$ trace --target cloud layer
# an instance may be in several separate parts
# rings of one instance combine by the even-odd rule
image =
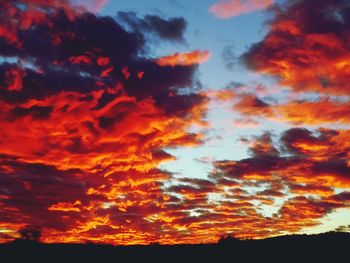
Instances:
[[[203,95],[192,93],[190,88],[195,80],[196,63],[189,65],[160,66],[156,61],[139,56],[152,27],[159,36],[172,40],[162,23],[156,23],[161,19],[154,16],[145,18],[144,23],[149,26],[141,32],[127,32],[111,17],[97,16],[82,9],[75,8],[63,1],[17,1],[1,2],[1,14],[0,53],[4,59],[1,65],[0,90],[1,106],[0,167],[1,179],[0,196],[1,208],[0,212],[1,228],[9,231],[9,235],[16,236],[16,231],[28,223],[43,226],[45,242],[61,242],[92,240],[102,240],[106,242],[139,243],[148,242],[157,235],[166,235],[163,229],[156,229],[156,225],[144,219],[161,212],[173,197],[164,192],[162,183],[170,179],[171,175],[157,168],[158,164],[174,158],[162,149],[168,147],[190,146],[199,144],[201,135],[185,131],[192,124],[201,121],[207,100]]]
[[[152,59],[147,55],[148,41],[182,42],[187,22],[181,18],[167,18],[151,15],[140,18],[132,13],[120,13],[116,19],[87,12],[85,8],[74,7],[65,1],[32,1],[0,1],[0,227],[0,243],[18,237],[17,231],[27,225],[38,225],[43,227],[43,242],[102,242],[116,244],[146,244],[157,242],[166,244],[215,242],[223,235],[232,233],[239,238],[259,238],[297,232],[320,224],[323,217],[339,208],[350,208],[349,129],[337,126],[349,124],[347,91],[348,23],[350,15],[348,1],[290,1],[285,5],[277,6],[267,34],[263,40],[250,48],[242,57],[251,70],[274,77],[280,85],[289,86],[293,96],[283,100],[274,97],[281,87],[256,87],[252,90],[241,85],[211,94],[198,88],[196,76],[198,64],[209,59],[210,51],[198,50]],[[232,103],[232,111],[240,117],[232,123],[237,127],[256,127],[263,121],[283,122],[290,125],[281,135],[268,131],[259,135],[242,137],[240,141],[248,147],[249,157],[239,160],[204,160],[213,167],[207,178],[180,177],[160,169],[158,164],[175,159],[166,149],[197,146],[204,143],[205,134],[189,131],[192,124],[205,125],[205,117],[209,100]],[[233,15],[266,7],[271,1],[254,1]]]
[[[252,69],[265,74],[269,74],[278,78],[281,84],[290,86],[297,91],[315,91],[321,93],[343,95],[348,95],[349,85],[347,81],[349,77],[348,63],[349,51],[348,44],[349,40],[348,35],[348,29],[350,21],[349,8],[349,2],[341,0],[331,1],[326,0],[318,1],[309,0],[307,1],[291,1],[285,6],[275,7],[275,16],[270,23],[270,30],[266,37],[259,43],[253,46],[245,56],[245,61]]]

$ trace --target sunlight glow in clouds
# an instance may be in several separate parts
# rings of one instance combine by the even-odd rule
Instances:
[[[191,52],[185,53],[176,53],[166,56],[161,57],[157,59],[156,58],[156,63],[161,66],[171,66],[182,65],[186,66],[187,65],[191,65],[200,64],[206,62],[210,57],[210,53],[211,52],[207,51],[196,50]]]
[[[179,52],[179,46],[186,45],[185,34],[188,24],[196,22],[179,17],[165,17],[161,15],[140,15],[121,10],[116,17],[105,16],[93,8],[81,8],[64,1],[0,1],[0,18],[0,26],[0,243],[18,238],[18,231],[27,225],[39,225],[42,229],[44,242],[95,242],[117,244],[147,244],[155,242],[168,244],[216,242],[221,236],[232,233],[239,238],[263,238],[279,235],[336,228],[346,224],[350,206],[350,147],[348,78],[350,3],[340,0],[310,0],[290,1],[288,5],[277,6],[268,24],[268,31],[261,41],[247,48],[240,58],[249,71],[269,78],[270,82],[258,83],[254,80],[245,83],[229,78],[231,82],[226,88],[206,87],[201,81],[201,63],[211,64],[213,51],[208,48],[190,46],[188,54]],[[229,1],[216,3],[239,3],[244,6],[234,12],[230,8],[230,16],[265,9],[273,1]],[[158,59],[151,50],[165,45],[174,49]],[[211,74],[215,77],[218,69],[213,68]]]

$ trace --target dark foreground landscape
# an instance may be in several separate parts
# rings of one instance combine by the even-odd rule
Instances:
[[[220,260],[220,262],[292,262],[306,262],[305,260],[312,262],[322,261],[323,262],[349,262],[350,233],[326,233],[317,235],[297,235],[285,236],[260,240],[237,240],[233,238],[226,238],[215,244],[187,245],[181,245],[165,246],[161,245],[135,246],[118,246],[91,244],[44,244],[27,241],[17,241],[10,243],[0,245],[0,262],[49,262],[63,260],[83,260],[92,261],[113,260],[113,262],[124,262],[138,260],[149,262],[162,262],[178,260],[194,260],[194,262],[206,260]]]

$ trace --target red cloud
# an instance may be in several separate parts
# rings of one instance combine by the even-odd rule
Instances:
[[[97,60],[97,64],[100,66],[105,66],[109,64],[110,63],[110,59],[107,57],[99,57]]]
[[[178,199],[164,191],[164,182],[171,180],[172,176],[158,168],[159,163],[175,159],[164,148],[199,145],[202,134],[187,132],[192,123],[201,123],[208,101],[203,95],[192,93],[182,94],[175,89],[191,86],[194,79],[195,66],[161,67],[152,60],[141,58],[134,59],[144,41],[139,33],[127,32],[112,19],[99,17],[57,2],[25,1],[21,7],[10,3],[0,10],[2,14],[16,13],[13,19],[2,23],[11,23],[16,29],[10,42],[8,35],[0,35],[2,42],[6,44],[6,49],[1,49],[0,54],[18,57],[24,64],[4,62],[0,64],[0,126],[0,205],[0,227],[8,233],[0,241],[4,241],[18,237],[17,231],[25,225],[32,224],[40,225],[43,229],[43,242],[82,242],[86,240],[125,244],[152,242],[157,235],[164,242],[180,242],[176,238],[162,233],[162,228],[154,228],[159,222],[152,222],[153,218],[159,218],[165,223],[175,216],[167,206]],[[32,7],[40,13],[40,19],[28,19],[27,13]],[[38,37],[43,44],[37,49]],[[25,24],[21,23],[23,15],[27,17]]]
[[[343,102],[335,101],[324,99],[324,100],[308,102],[310,101],[291,102],[286,104],[277,105],[272,108],[275,110],[277,119],[279,117],[283,120],[296,124],[301,124],[316,125],[330,123],[337,123],[350,124],[349,112],[350,114],[350,108],[347,102]],[[296,111],[295,109],[299,109]]]
[[[234,105],[233,109],[247,118],[259,117],[264,118],[278,122],[284,122],[296,125],[320,125],[332,123],[343,124],[349,124],[350,120],[349,116],[350,108],[347,102],[331,99],[330,98],[308,101],[309,100],[293,101],[289,101],[277,104],[269,104],[252,94],[240,94],[237,96],[238,100]]]
[[[275,16],[270,23],[269,32],[262,41],[251,47],[244,57],[248,66],[255,71],[277,77],[280,83],[287,86],[291,86],[295,91],[313,91],[325,94],[333,94],[344,95],[348,93],[349,87],[348,79],[349,77],[349,65],[348,61],[350,54],[348,46],[348,24],[342,21],[348,21],[349,14],[347,13],[348,3],[341,1],[304,1],[295,1],[289,5],[282,6],[282,8],[275,9]],[[337,10],[335,14],[328,10]]]
[[[322,129],[314,132],[306,129],[289,129],[279,137],[268,133],[245,140],[249,144],[251,157],[243,160],[221,160],[213,163],[214,167],[207,179],[179,178],[159,168],[159,164],[175,158],[163,149],[198,145],[202,143],[203,134],[188,132],[193,123],[202,123],[209,99],[202,94],[187,89],[193,85],[196,64],[209,57],[208,51],[179,54],[157,60],[135,57],[143,47],[144,40],[139,32],[125,31],[115,20],[84,13],[60,1],[43,2],[38,0],[23,9],[9,3],[0,10],[6,16],[15,13],[14,19],[2,22],[4,27],[13,28],[14,39],[5,34],[0,36],[5,48],[0,50],[2,56],[14,56],[25,62],[29,60],[31,65],[4,62],[0,66],[0,199],[0,227],[7,235],[0,235],[0,243],[19,237],[17,231],[27,224],[35,224],[43,227],[43,242],[103,242],[115,244],[148,244],[154,242],[166,244],[215,242],[224,234],[233,233],[240,238],[260,238],[287,233],[293,233],[318,224],[320,219],[337,208],[349,208],[350,196],[346,189],[350,188],[349,143],[349,131]],[[217,96],[217,100],[239,99],[235,107],[244,115],[275,117],[276,111],[283,112],[283,105],[271,105],[252,95],[221,91]],[[28,19],[26,23],[20,24],[22,15],[34,5],[44,19]],[[315,105],[300,102],[305,113],[321,115],[320,111],[310,112]],[[336,112],[347,111],[346,105],[340,104],[329,119],[339,118]],[[293,27],[293,23],[286,23],[289,34],[297,34],[301,29]],[[277,211],[272,215],[266,215],[265,206]],[[331,101],[324,101],[323,111]],[[42,45],[37,49],[38,37]]]
[[[6,78],[5,85],[4,89],[5,88],[9,91],[19,91],[22,89],[23,83],[23,79],[25,72],[19,67],[13,67],[15,68],[10,68],[5,71],[4,74],[5,80]]]
[[[267,134],[253,139],[251,146],[252,158],[236,161],[229,160],[219,161],[215,164],[217,171],[212,175],[238,181],[240,187],[264,184],[270,184],[270,187],[249,198],[247,193],[239,192],[243,196],[226,195],[226,198],[236,198],[240,200],[252,200],[274,206],[274,198],[287,197],[291,194],[297,195],[282,204],[277,214],[270,218],[272,233],[278,233],[279,231],[296,232],[306,227],[318,225],[318,220],[334,209],[349,206],[349,197],[347,193],[335,194],[334,187],[345,190],[349,187],[350,179],[348,175],[349,169],[347,158],[349,151],[348,147],[336,142],[343,136],[342,132],[327,130],[321,130],[321,135],[316,136],[308,130],[295,128],[287,131],[281,138],[283,151],[288,151],[289,155],[283,157],[273,148],[271,137]],[[261,233],[259,227],[249,224],[250,230],[238,232],[238,236],[245,237],[253,236],[258,237],[269,236],[266,232]],[[313,149],[313,145],[323,145],[322,153]],[[260,217],[258,223],[266,224],[264,217]],[[305,198],[305,194],[313,195],[317,198]],[[304,144],[303,148],[294,148],[300,143]],[[291,218],[298,218],[297,222]]]
[[[69,61],[74,64],[91,64],[92,62],[90,58],[87,56],[81,55],[79,56],[73,56],[69,58]]]

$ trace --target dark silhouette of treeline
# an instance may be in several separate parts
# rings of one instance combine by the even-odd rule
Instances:
[[[214,244],[182,245],[161,245],[157,244],[149,245],[117,246],[97,244],[45,244],[33,240],[31,235],[27,238],[23,238],[4,244],[0,244],[0,262],[61,262],[68,259],[67,263],[73,260],[78,260],[78,262],[112,260],[111,262],[133,262],[137,261],[152,262],[171,262],[176,261],[180,263],[205,261],[232,262],[350,262],[350,233],[329,232],[329,233],[314,235],[290,235],[271,238],[260,240],[238,240],[231,236],[220,239],[218,243]]]

